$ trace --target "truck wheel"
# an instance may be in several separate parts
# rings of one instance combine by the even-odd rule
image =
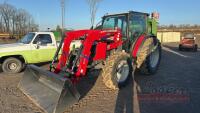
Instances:
[[[132,70],[133,70],[132,66],[132,62],[128,53],[123,52],[119,51],[120,52],[115,52],[110,55],[107,60],[106,59],[105,65],[102,70],[102,72],[103,80],[105,84],[108,88],[116,90],[117,89],[121,87],[126,85],[128,80],[129,76],[132,75]]]
[[[179,45],[179,51],[182,51],[182,47],[183,46]]]
[[[20,60],[16,58],[10,57],[11,58],[7,58],[6,61],[5,59],[2,65],[2,68],[3,72],[10,74],[13,74],[18,73],[22,70],[23,66],[21,61]]]
[[[149,75],[154,74],[157,70],[159,66],[161,58],[161,45],[159,44],[157,48],[151,53],[150,54],[146,59],[140,68],[140,72],[143,74],[145,74]]]
[[[193,47],[195,53],[196,52],[198,51],[198,45],[195,45],[194,49]]]

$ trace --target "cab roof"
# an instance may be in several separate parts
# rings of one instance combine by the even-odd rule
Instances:
[[[149,14],[147,13],[134,11],[127,11],[129,12],[122,13],[110,14],[108,13],[103,16],[104,17],[110,16],[123,15],[127,15],[133,13],[138,13],[143,14],[149,16]]]

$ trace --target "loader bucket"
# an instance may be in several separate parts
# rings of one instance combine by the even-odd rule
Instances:
[[[51,72],[43,70],[38,67],[33,65],[29,65],[26,69],[22,78],[18,86],[21,91],[28,97],[32,100],[34,104],[35,104],[46,112],[49,113],[63,113],[66,107],[72,105],[78,101],[80,97],[80,95],[73,84],[71,82],[68,78],[65,78],[61,76]]]

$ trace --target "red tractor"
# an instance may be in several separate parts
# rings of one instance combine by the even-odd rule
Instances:
[[[93,67],[98,64],[102,64],[102,73],[101,75],[106,86],[114,90],[126,85],[127,81],[129,77],[134,75],[134,71],[138,69],[143,73],[148,75],[153,74],[156,72],[159,66],[161,58],[161,46],[159,41],[156,36],[157,32],[157,21],[153,18],[149,18],[149,14],[145,13],[136,12],[130,11],[131,12],[109,15],[105,15],[102,19],[102,24],[94,30],[82,30],[74,31],[66,33],[56,53],[53,61],[50,66],[50,70],[48,71],[43,70],[36,66],[32,65],[27,66],[23,77],[20,83],[19,82],[19,87],[23,92],[26,95],[35,103],[45,111],[49,113],[62,113],[66,107],[78,101],[80,97],[80,95],[75,87],[75,86],[81,79],[83,77],[87,75],[88,67]],[[54,62],[58,59],[60,49],[62,48],[62,53],[57,63]]]
[[[181,38],[179,46],[179,50],[181,51],[185,49],[189,49],[195,51],[193,52],[197,52],[198,48],[198,45],[196,43],[196,38],[193,33],[185,33],[183,37]]]

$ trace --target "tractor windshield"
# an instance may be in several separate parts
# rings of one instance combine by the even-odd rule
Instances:
[[[126,36],[127,22],[126,16],[124,15],[120,15],[122,16],[109,16],[104,18],[103,25],[102,29],[105,30],[109,29],[113,29],[117,28],[121,29],[123,36]]]

